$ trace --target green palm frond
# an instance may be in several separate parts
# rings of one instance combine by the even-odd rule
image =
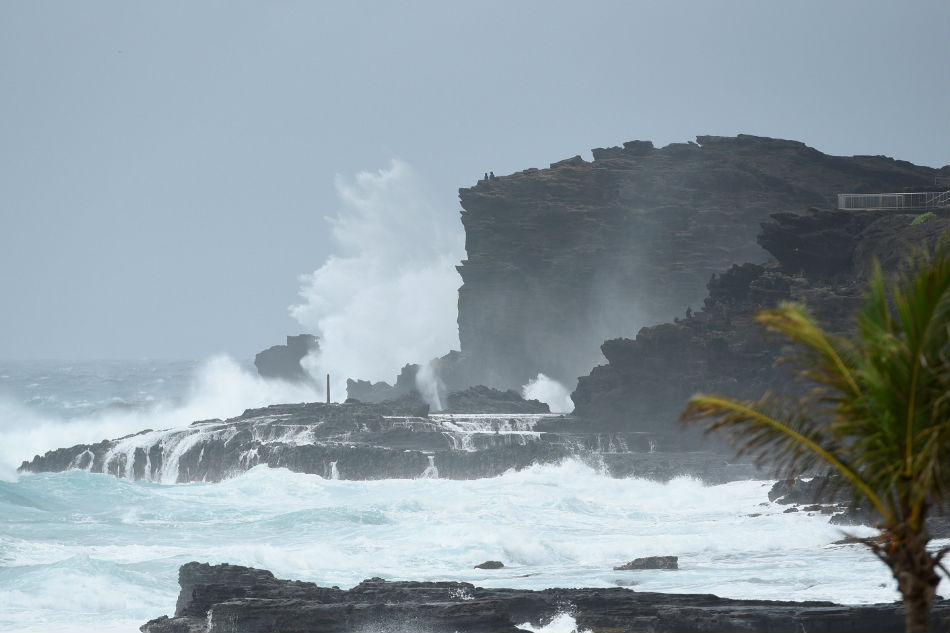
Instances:
[[[892,511],[857,471],[840,457],[844,449],[825,428],[817,424],[802,410],[794,412],[787,407],[781,407],[781,401],[769,396],[754,403],[720,396],[699,394],[691,398],[682,418],[688,423],[710,418],[714,419],[707,432],[725,431],[735,443],[739,454],[756,453],[758,463],[771,462],[781,471],[792,477],[808,472],[823,470],[822,474],[836,473],[861,492],[886,520],[892,519]]]
[[[822,330],[809,310],[802,303],[784,302],[776,309],[763,311],[755,315],[755,320],[767,330],[780,334],[790,342],[799,345],[798,355],[782,360],[786,362],[794,362],[800,366],[805,377],[817,384],[845,393],[855,394],[860,391],[853,372],[856,366],[855,349],[846,339],[833,336]]]
[[[944,504],[950,493],[950,324],[950,249],[944,239],[931,255],[921,251],[915,254],[896,281],[889,282],[875,263],[864,305],[858,315],[858,336],[852,339],[828,334],[803,304],[787,303],[755,315],[758,323],[792,343],[795,353],[780,360],[797,366],[800,376],[812,387],[804,397],[796,399],[767,394],[753,403],[709,394],[691,398],[682,418],[688,423],[707,422],[707,431],[725,431],[741,453],[755,452],[760,461],[768,460],[789,477],[806,472],[837,472],[854,490],[857,499],[866,498],[889,524],[907,523],[917,529],[921,527],[928,508]]]

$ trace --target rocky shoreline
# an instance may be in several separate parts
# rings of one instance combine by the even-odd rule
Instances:
[[[469,583],[389,581],[378,578],[368,579],[348,590],[305,582],[276,579],[270,571],[225,564],[215,566],[191,561],[179,570],[180,593],[174,615],[155,618],[139,628],[144,633],[346,633],[357,631],[385,633],[527,633],[519,625],[544,626],[560,613],[569,613],[577,622],[578,630],[593,633],[737,632],[760,631],[798,633],[802,631],[854,631],[897,632],[905,630],[903,608],[899,603],[853,606],[822,602],[788,602],[757,600],[730,600],[707,594],[665,594],[616,588],[522,590],[480,588]],[[933,609],[932,630],[943,631],[950,625],[950,603],[940,599]]]
[[[717,483],[762,476],[750,462],[735,463],[715,452],[654,452],[668,440],[664,435],[597,430],[581,419],[545,413],[473,414],[429,414],[427,405],[410,399],[380,404],[348,403],[338,404],[313,403],[276,405],[247,411],[234,419],[197,421],[184,428],[142,432],[121,438],[51,450],[21,464],[20,472],[59,472],[73,468],[131,479],[166,483],[215,482],[236,476],[260,464],[333,479],[373,479],[434,477],[465,479],[499,476],[508,470],[578,458],[614,477],[636,476],[662,481],[686,475]]]

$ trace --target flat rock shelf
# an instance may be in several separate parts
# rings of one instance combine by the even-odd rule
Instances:
[[[526,633],[518,624],[544,625],[563,612],[573,615],[579,630],[592,633],[677,632],[686,633],[716,631],[723,633],[756,631],[785,632],[875,631],[881,633],[904,631],[903,607],[898,603],[857,606],[838,605],[830,602],[790,602],[724,599],[710,594],[669,594],[637,592],[622,588],[604,589],[548,589],[541,591],[481,588],[462,582],[392,582],[377,578],[367,579],[349,590],[275,578],[270,571],[225,564],[214,566],[193,562],[182,565],[179,575],[181,590],[173,617],[163,616],[141,626],[142,633],[338,633],[361,631],[384,633]],[[950,623],[950,605],[946,600],[936,603],[932,620],[933,631],[945,631]]]

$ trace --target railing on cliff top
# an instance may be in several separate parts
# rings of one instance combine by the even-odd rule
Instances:
[[[950,190],[940,192],[888,193],[862,194],[838,194],[838,209],[851,210],[874,210],[933,209],[945,207],[950,207]]]

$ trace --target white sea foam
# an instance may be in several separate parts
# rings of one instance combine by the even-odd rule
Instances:
[[[321,336],[320,351],[302,363],[314,376],[332,375],[331,393],[339,400],[344,399],[346,378],[392,381],[406,362],[424,363],[458,347],[457,317],[457,291],[460,281],[454,266],[462,259],[464,239],[456,210],[436,208],[428,199],[422,180],[408,164],[394,159],[387,170],[360,173],[351,181],[338,177],[335,185],[342,205],[336,216],[328,218],[337,250],[318,270],[301,278],[301,303],[291,307],[291,314],[307,329]],[[430,388],[435,380],[425,381]],[[435,399],[429,404],[438,409]],[[426,388],[430,396],[436,391]]]
[[[216,484],[163,485],[77,471],[22,476],[15,482],[0,482],[0,630],[120,630],[116,623],[141,622],[174,609],[177,567],[187,561],[227,562],[271,569],[278,577],[309,580],[325,585],[353,586],[367,577],[418,580],[461,580],[480,585],[539,589],[553,586],[606,587],[635,583],[638,591],[714,593],[725,597],[795,600],[831,600],[848,603],[890,602],[898,597],[887,569],[862,547],[831,545],[843,532],[820,514],[790,513],[766,500],[771,482],[747,481],[708,487],[689,477],[663,483],[634,479],[610,479],[576,461],[536,467],[490,479],[463,481],[429,479],[370,481],[333,480],[258,466],[239,477]],[[613,567],[638,556],[679,555],[679,571],[613,572]],[[107,587],[117,598],[103,599],[72,593],[60,604],[56,597],[66,592],[63,578],[73,586]],[[566,614],[539,631],[570,631],[574,624]],[[502,560],[506,568],[491,571],[472,569],[483,560]],[[874,534],[871,528],[847,528],[860,536]]]
[[[110,409],[76,418],[61,418],[38,413],[8,398],[0,398],[0,431],[4,440],[0,443],[0,479],[12,480],[21,462],[52,449],[116,438],[147,429],[164,429],[185,427],[195,420],[232,417],[241,414],[245,409],[264,406],[276,402],[295,402],[318,401],[322,395],[311,386],[264,379],[243,369],[237,362],[226,356],[216,356],[203,363],[194,374],[190,388],[182,403],[161,403],[146,409]],[[121,452],[124,456],[125,470],[130,471],[135,447],[145,446],[146,438],[140,436],[121,443],[114,451],[113,459],[118,459]],[[85,467],[77,462],[76,467]]]
[[[326,585],[351,586],[368,577],[466,581],[485,586],[543,588],[552,586],[603,587],[634,584],[642,591],[715,593],[726,597],[834,601],[850,603],[887,602],[898,597],[887,569],[859,546],[831,546],[842,534],[822,516],[802,512],[789,514],[766,500],[770,482],[737,482],[713,487],[685,477],[667,483],[611,479],[576,461],[536,467],[490,479],[461,481],[432,478],[438,469],[437,456],[425,471],[429,478],[364,482],[327,479],[257,466],[242,476],[217,484],[162,485],[73,470],[65,473],[25,475],[0,487],[0,631],[131,631],[143,621],[173,610],[178,566],[190,560],[235,563],[270,569],[280,577],[306,579]],[[153,428],[181,426],[199,418],[231,416],[274,399],[313,400],[306,388],[262,381],[227,359],[215,359],[197,372],[191,393],[182,404],[68,420],[46,419],[5,402],[0,457],[8,472],[31,452]],[[530,440],[540,416],[445,415],[405,423],[430,424],[463,441],[487,434]],[[230,433],[222,425],[206,424],[177,435],[159,430],[123,439],[112,452],[115,466],[129,470],[134,448],[165,440],[166,461],[157,481],[175,481],[174,453],[203,433]],[[637,556],[679,555],[679,571],[614,572],[613,567]],[[549,633],[572,631],[576,624],[567,613],[537,630]],[[283,441],[308,441],[305,432],[291,427],[279,429]],[[474,564],[489,559],[504,561],[504,570],[473,570]],[[114,594],[109,597],[68,591],[76,585]],[[858,527],[848,531],[867,536],[874,530]]]
[[[529,622],[518,625],[519,628],[536,633],[589,633],[588,629],[578,630],[576,621],[573,616],[566,612],[557,614],[552,620],[540,628],[536,628]]]
[[[547,376],[543,373],[540,373],[521,388],[522,396],[526,399],[535,399],[548,404],[552,413],[569,413],[573,411],[574,404],[569,391],[563,384]]]
[[[416,387],[422,397],[430,407],[431,411],[439,411],[443,410],[443,395],[445,388],[438,373],[434,362],[430,360],[421,364],[416,374],[415,379]]]

